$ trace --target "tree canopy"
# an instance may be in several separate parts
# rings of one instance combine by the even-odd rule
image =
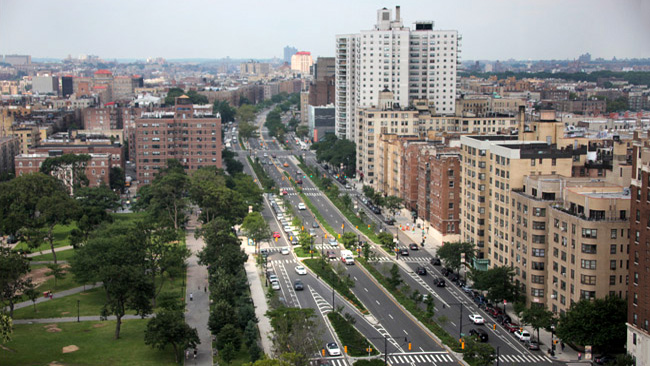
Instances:
[[[446,264],[444,265],[455,271],[459,271],[461,264],[461,254],[465,252],[465,262],[471,264],[473,259],[475,256],[475,249],[473,243],[463,242],[444,242],[442,246],[437,251],[438,257]]]
[[[231,106],[228,101],[222,101],[216,100],[213,105],[213,113],[219,113],[221,117],[222,123],[226,123],[234,121],[236,109]]]
[[[330,164],[337,169],[343,164],[344,172],[347,176],[353,176],[356,171],[356,146],[354,142],[346,139],[339,139],[333,134],[326,134],[323,138],[316,143],[312,144],[311,149],[316,151],[316,156],[319,161],[324,161]]]
[[[514,275],[514,268],[507,266],[496,266],[485,271],[473,270],[470,275],[474,282],[473,287],[478,290],[487,291],[487,298],[491,300],[495,303],[499,303],[504,300],[511,301],[511,302],[517,299],[518,293],[518,287],[513,283],[512,279]],[[438,252],[440,256],[440,249]],[[448,243],[444,245],[450,245]]]

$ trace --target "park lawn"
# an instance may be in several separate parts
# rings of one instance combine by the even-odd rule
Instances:
[[[68,249],[70,250],[65,250],[57,252],[56,251],[57,261],[67,261],[71,259],[74,255],[74,249]],[[35,257],[30,257],[30,260],[34,262],[39,261],[53,261],[53,256],[50,250],[48,252],[42,255],[34,256]],[[34,266],[31,267],[34,268]]]
[[[63,317],[72,317],[77,315],[77,300],[79,300],[79,314],[82,316],[99,316],[106,299],[103,287],[86,290],[87,291],[65,296],[57,297],[55,292],[53,300],[47,301],[36,305],[36,312],[33,306],[26,307],[14,310],[14,319],[56,318]],[[177,278],[172,281],[167,278],[163,285],[163,289],[161,293],[170,292],[178,293],[179,298],[185,298],[183,291],[183,286],[184,282],[181,278]],[[136,314],[132,311],[127,311],[127,314]]]
[[[142,211],[141,212],[121,213],[112,213],[110,214],[113,218],[115,222],[122,222],[126,223],[127,222],[141,220],[145,218],[146,216],[146,212]]]
[[[163,352],[144,344],[144,332],[148,320],[123,320],[119,341],[113,339],[116,321],[91,321],[85,322],[55,323],[60,332],[48,332],[46,328],[47,324],[14,325],[13,340],[4,346],[11,350],[0,349],[0,358],[2,365],[48,365],[54,361],[64,365],[174,365],[174,358],[172,348],[168,346]],[[79,351],[63,354],[62,348],[71,345],[79,347]]]
[[[307,258],[311,257],[311,255],[309,251],[309,249],[305,250],[300,246],[294,246],[293,250],[297,257],[302,258]],[[316,249],[312,250],[314,251],[313,256],[316,257],[320,257],[320,252]]]
[[[70,245],[69,237],[70,233],[73,229],[77,228],[76,222],[72,222],[71,224],[67,225],[56,225],[53,230],[54,244],[54,248]],[[32,253],[50,251],[51,255],[51,249],[48,241],[44,241],[39,247],[31,250]],[[15,246],[14,250],[28,250],[29,248],[25,242],[20,242]]]

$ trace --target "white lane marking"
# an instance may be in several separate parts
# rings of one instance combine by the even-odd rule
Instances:
[[[408,332],[405,330],[403,330],[404,333],[408,335]]]
[[[380,303],[377,299],[376,302],[379,306],[380,304]]]
[[[364,287],[364,289],[367,293],[368,291],[368,289]]]
[[[390,314],[387,315],[392,319],[394,319],[392,315]]]

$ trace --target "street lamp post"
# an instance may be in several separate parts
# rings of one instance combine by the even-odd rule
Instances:
[[[388,355],[387,343],[388,339],[399,339],[396,337],[391,337],[387,335],[382,336],[384,337],[371,337],[367,339],[372,340],[379,340],[383,339],[384,341],[384,365],[388,365],[387,359]],[[408,339],[404,336],[404,344],[409,343]],[[410,344],[409,346],[409,351],[410,349]]]
[[[77,321],[80,322],[80,301],[81,300],[77,299],[77,311],[78,315],[77,319],[78,317]]]

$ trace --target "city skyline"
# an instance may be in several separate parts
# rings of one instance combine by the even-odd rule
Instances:
[[[84,54],[94,54],[106,59],[141,59],[149,57],[162,57],[171,59],[194,58],[282,58],[286,44],[310,52],[315,56],[334,56],[336,34],[354,32],[360,29],[372,29],[376,11],[383,7],[391,9],[400,4],[404,23],[407,27],[420,20],[435,21],[434,29],[447,30],[456,28],[463,37],[461,60],[523,60],[574,59],[587,51],[595,58],[642,58],[650,56],[650,25],[642,19],[650,13],[650,4],[642,1],[617,2],[606,0],[592,1],[580,0],[571,2],[571,7],[560,1],[529,1],[504,0],[491,3],[471,0],[458,3],[402,1],[391,3],[370,1],[313,3],[304,11],[296,1],[277,1],[270,3],[250,1],[229,4],[225,9],[219,9],[218,4],[202,1],[180,4],[169,1],[157,2],[153,8],[149,3],[119,1],[111,2],[111,7],[74,0],[52,3],[44,1],[17,2],[0,0],[0,54],[30,54],[37,58],[62,58]],[[597,10],[585,15],[585,6]],[[196,16],[204,14],[211,14],[204,21]]]

